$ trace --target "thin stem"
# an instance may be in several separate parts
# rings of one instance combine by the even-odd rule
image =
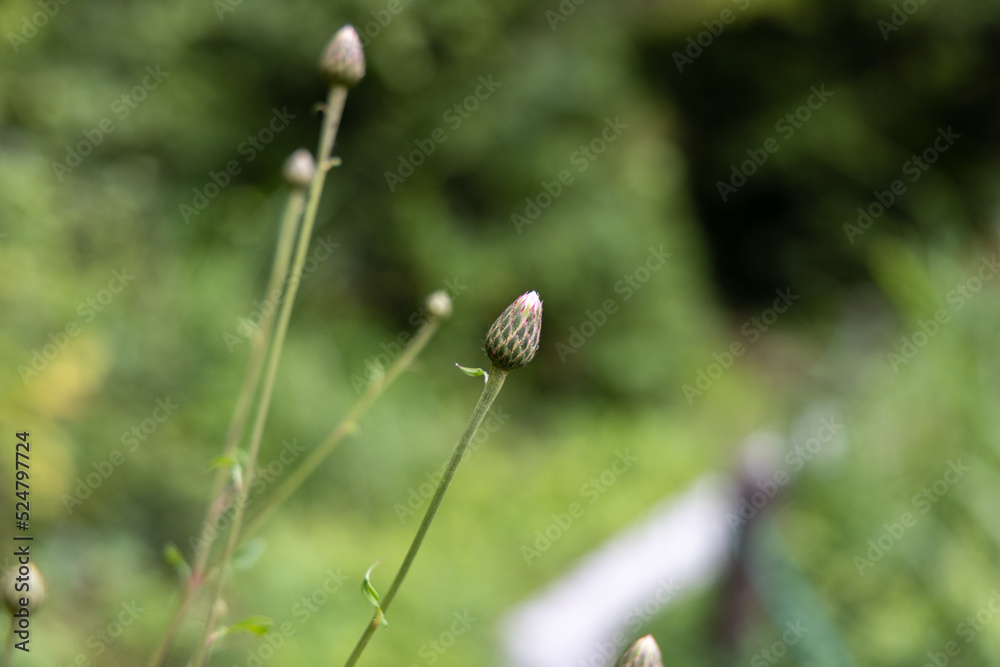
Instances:
[[[403,352],[389,367],[383,376],[377,378],[370,383],[362,396],[352,407],[344,418],[319,445],[315,447],[301,464],[287,476],[265,502],[249,522],[243,534],[243,540],[255,534],[280,505],[288,499],[320,465],[342,440],[356,430],[359,421],[381,394],[390,386],[400,373],[407,369],[433,336],[440,323],[440,318],[431,316],[412,338]]]
[[[216,473],[200,535],[196,544],[193,565],[180,601],[149,663],[149,667],[159,667],[166,657],[187,612],[205,581],[206,569],[212,545],[217,534],[215,524],[227,505],[223,496],[229,474],[227,467],[220,467]],[[245,429],[253,396],[256,392],[265,359],[264,355],[273,334],[276,307],[270,314],[263,317],[259,335],[253,336],[247,369],[227,431],[223,447],[223,456],[234,456]],[[305,189],[296,187],[289,195],[280,226],[277,245],[265,297],[265,302],[280,292],[288,270],[294,242],[305,203]]]
[[[442,501],[445,494],[470,442],[502,387],[508,371],[502,370],[494,366],[490,372],[488,380],[449,462],[408,551],[392,583],[381,600],[381,614],[385,613],[399,589],[411,566]],[[379,611],[367,627],[344,666],[351,667],[355,665],[364,649],[378,627]]]
[[[326,174],[330,167],[330,156],[338,129],[348,90],[342,86],[332,86],[328,97],[317,156],[317,169],[310,187],[308,201],[298,238],[291,272],[268,354],[268,359],[249,445],[244,488],[250,489],[253,481],[261,442],[268,415],[283,346],[286,336],[293,306],[300,282]],[[213,632],[219,607],[217,602],[221,597],[231,559],[239,541],[248,492],[243,490],[236,502],[236,508],[211,600],[208,618],[194,663],[194,667],[203,667],[209,648],[209,638]]]

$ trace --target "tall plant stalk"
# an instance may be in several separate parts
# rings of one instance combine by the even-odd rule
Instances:
[[[503,385],[509,371],[524,366],[534,357],[539,345],[542,316],[542,305],[536,292],[529,292],[512,303],[490,327],[485,340],[485,349],[492,363],[491,370],[487,375],[486,384],[475,406],[465,429],[456,446],[403,561],[391,585],[381,599],[374,598],[378,608],[343,667],[354,667],[371,638],[384,620],[386,611],[398,592],[415,559],[468,446]]]

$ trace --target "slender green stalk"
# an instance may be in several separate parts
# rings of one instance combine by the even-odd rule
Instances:
[[[285,295],[280,307],[276,327],[268,353],[268,359],[248,449],[244,488],[236,502],[234,515],[209,608],[209,614],[194,662],[194,667],[203,667],[210,647],[209,639],[214,631],[223,587],[226,581],[229,564],[240,538],[247,496],[254,478],[259,451],[273,393],[278,366],[302,272],[327,172],[331,166],[330,156],[342,115],[348,89],[340,85],[333,85],[329,91],[317,155],[317,169],[311,185]]]
[[[208,561],[216,533],[215,526],[220,516],[229,507],[224,496],[229,474],[228,468],[220,467],[216,473],[200,535],[196,546],[192,569],[189,575],[179,604],[149,663],[149,667],[160,667],[190,607],[205,581]],[[264,354],[270,342],[274,327],[276,309],[263,317],[259,334],[251,339],[251,350],[247,369],[227,431],[223,447],[223,456],[233,457],[245,430],[252,399],[257,389],[265,358]],[[305,189],[296,187],[290,193],[283,215],[270,277],[265,295],[265,301],[280,291],[288,270],[294,242],[305,203]]]
[[[385,613],[399,589],[415,558],[455,473],[464,455],[469,444],[503,385],[508,371],[498,368],[494,365],[491,369],[488,380],[434,494],[422,521],[407,553],[392,583],[381,600],[381,610],[377,611],[372,621],[367,627],[347,661],[345,667],[354,666],[379,625],[381,616]]]
[[[353,433],[357,428],[359,421],[378,398],[393,382],[399,374],[407,369],[433,336],[440,323],[440,318],[430,316],[421,328],[416,333],[402,353],[389,367],[384,374],[370,383],[362,396],[352,407],[344,418],[319,445],[314,448],[303,462],[289,474],[268,498],[249,522],[243,534],[244,540],[256,533],[280,505],[287,500],[318,467],[343,439]]]

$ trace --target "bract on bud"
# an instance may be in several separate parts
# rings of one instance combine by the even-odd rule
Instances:
[[[538,349],[542,322],[542,304],[537,293],[533,291],[523,295],[513,302],[490,327],[485,340],[485,352],[496,367],[507,371],[522,367],[531,361]]]
[[[366,71],[366,64],[362,44],[359,36],[354,27],[349,24],[337,31],[328,44],[320,60],[320,71],[330,86],[339,85],[349,88],[354,86],[364,78]]]

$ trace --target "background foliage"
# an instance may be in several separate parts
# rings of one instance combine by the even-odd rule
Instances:
[[[437,665],[498,664],[497,619],[660,500],[711,470],[738,470],[743,439],[763,428],[799,444],[814,435],[818,418],[834,415],[845,427],[772,506],[759,545],[780,551],[810,593],[806,605],[752,548],[747,563],[759,600],[738,606],[727,580],[683,601],[650,625],[677,665],[751,660],[781,634],[780,608],[828,620],[831,636],[860,664],[913,665],[955,640],[970,665],[1000,660],[1000,625],[985,621],[967,644],[956,626],[985,606],[998,580],[997,490],[1000,297],[995,283],[998,59],[1000,8],[995,3],[755,0],[735,2],[241,2],[3,2],[0,83],[0,361],[3,434],[29,429],[34,443],[32,501],[35,556],[49,584],[48,608],[36,618],[33,651],[20,664],[143,664],[171,610],[178,584],[159,554],[168,540],[188,554],[208,493],[207,461],[218,452],[249,347],[226,342],[261,297],[281,206],[280,165],[295,147],[314,147],[323,88],[314,64],[328,37],[346,21],[365,34],[369,76],[350,95],[336,152],[345,162],[329,179],[315,235],[339,246],[301,286],[261,461],[276,459],[284,441],[316,444],[356,398],[357,379],[415,325],[426,293],[451,288],[456,311],[425,353],[266,532],[267,551],[253,569],[235,576],[228,601],[233,619],[260,612],[298,631],[279,651],[281,665],[341,661],[371,611],[357,589],[368,565],[384,557],[376,582],[397,566],[417,524],[394,509],[442,465],[480,388],[452,365],[482,365],[481,338],[492,319],[520,292],[537,289],[546,303],[542,347],[536,362],[511,377],[498,405],[511,417],[464,466],[407,584],[366,659],[369,664],[431,664],[422,649],[466,609],[477,620]],[[530,567],[519,550],[626,447],[641,461]],[[861,236],[846,231],[944,127],[960,136]],[[917,523],[860,576],[855,559],[907,510]],[[724,202],[717,185],[771,137],[780,145]],[[924,513],[913,499],[958,460],[972,468]],[[700,397],[684,393],[736,340],[747,349]],[[806,102],[813,85],[833,93],[790,137],[775,126]],[[778,289],[799,295],[792,307],[751,341],[744,328],[770,308]],[[300,601],[322,585],[328,569],[348,576],[345,586],[302,620]],[[385,179],[440,127],[447,136],[401,184]],[[132,451],[122,438],[168,399],[179,407]],[[522,214],[565,169],[574,180],[526,226],[511,219]],[[240,170],[196,216],[182,212],[232,160]],[[65,501],[116,449],[125,457],[78,505]],[[630,293],[622,287],[660,246],[670,259]],[[260,151],[247,143],[278,111],[291,119]],[[593,160],[580,153],[614,120],[627,126]],[[229,644],[214,664],[244,664],[259,639]],[[117,638],[100,636],[130,602],[144,609]],[[0,462],[3,508],[12,496],[12,453]],[[34,374],[23,372],[47,344],[60,347]],[[481,77],[499,84],[471,109]],[[93,149],[66,173],[71,149]],[[112,293],[114,271],[134,278]],[[943,309],[934,335],[917,335]],[[593,332],[577,350],[573,332]],[[616,312],[595,315],[610,298]]]

